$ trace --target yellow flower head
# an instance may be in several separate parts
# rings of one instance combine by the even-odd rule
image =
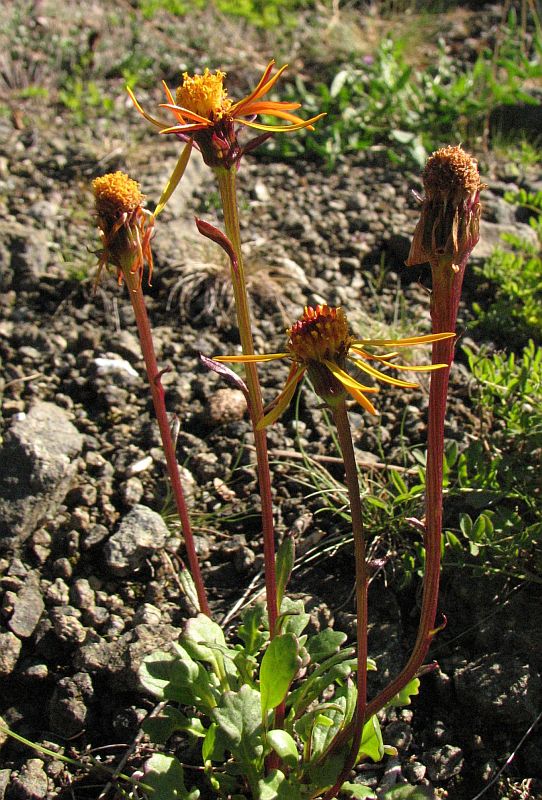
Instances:
[[[232,102],[227,96],[227,90],[223,88],[224,73],[218,70],[213,75],[207,67],[202,75],[190,76],[186,71],[183,75],[183,84],[176,89],[176,105],[204,118],[211,120],[218,120],[231,109]]]
[[[486,186],[481,183],[476,160],[458,146],[447,146],[433,153],[428,160],[422,176],[425,193],[422,203],[420,219],[415,231],[411,248],[406,264],[410,266],[429,261],[433,264],[445,262],[456,272],[463,266],[479,239],[479,225],[481,213],[480,192]]]
[[[145,261],[149,269],[149,284],[152,276],[153,263],[150,242],[153,231],[154,220],[151,214],[142,207],[144,197],[140,189],[140,184],[120,171],[96,178],[92,182],[96,211],[103,247],[99,254],[98,272],[96,279],[97,285],[103,268],[109,264],[113,265],[117,270],[119,285],[127,271],[133,275],[137,273],[141,282]]]
[[[366,395],[378,392],[377,386],[364,386],[344,370],[348,359],[373,379],[403,388],[416,388],[418,384],[401,380],[381,372],[368,362],[376,362],[397,370],[428,371],[443,368],[446,364],[416,366],[396,365],[392,360],[398,355],[394,351],[378,356],[367,350],[366,346],[385,347],[409,347],[450,338],[454,333],[444,333],[393,340],[379,339],[357,339],[351,335],[343,308],[320,305],[315,307],[305,307],[302,317],[288,329],[288,352],[263,355],[222,356],[213,358],[218,362],[229,363],[263,362],[288,357],[292,363],[285,386],[259,424],[260,428],[272,424],[285,410],[293,397],[297,385],[307,372],[317,394],[331,407],[343,402],[348,394],[370,413],[377,414],[376,410]]]
[[[145,199],[141,192],[139,183],[132,179],[122,172],[118,171],[96,178],[91,182],[95,197],[96,210],[98,214],[111,217],[117,216],[134,211]]]
[[[167,101],[161,107],[170,111],[176,121],[174,125],[156,118],[147,113],[138,102],[131,89],[127,90],[136,108],[144,118],[160,129],[161,134],[173,134],[187,143],[155,211],[155,216],[160,212],[182,177],[193,147],[201,151],[205,163],[214,168],[223,167],[229,169],[237,165],[244,153],[249,152],[275,133],[293,132],[305,128],[313,130],[313,123],[326,114],[320,114],[305,121],[294,113],[302,105],[297,102],[268,101],[265,96],[271,91],[286,68],[286,64],[272,76],[275,61],[270,61],[256,87],[245,97],[238,101],[231,100],[223,86],[225,74],[218,69],[213,75],[207,67],[202,75],[183,74],[183,81],[176,91],[175,99],[165,81],[163,85]],[[242,145],[238,142],[237,133],[239,126],[260,132],[258,136]],[[256,121],[261,114],[282,120],[285,124],[269,124]]]

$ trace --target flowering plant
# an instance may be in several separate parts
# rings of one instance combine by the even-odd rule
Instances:
[[[443,325],[443,302],[458,301],[458,284],[478,235],[480,181],[471,159],[458,148],[432,156],[424,174],[427,192],[409,261],[410,265],[429,257],[434,268],[433,334],[399,339],[360,339],[351,334],[344,309],[325,305],[307,308],[290,328],[284,353],[255,354],[243,265],[235,179],[241,156],[273,133],[310,128],[322,115],[305,121],[293,114],[300,104],[264,100],[285,68],[272,75],[272,61],[254,90],[241,101],[232,102],[223,86],[223,72],[184,77],[175,97],[164,83],[168,103],[162,104],[177,120],[172,127],[148,114],[130,92],[137,110],[164,134],[175,134],[185,145],[153,216],[144,210],[138,184],[119,172],[96,180],[93,185],[103,245],[99,258],[99,273],[110,263],[129,287],[190,566],[182,581],[199,613],[187,621],[182,636],[169,652],[155,652],[145,660],[141,672],[142,685],[159,700],[172,702],[143,726],[152,739],[163,746],[176,733],[202,744],[196,760],[216,796],[235,800],[252,797],[258,800],[332,798],[341,790],[358,797],[376,797],[367,787],[347,782],[351,769],[366,757],[378,761],[391,749],[384,746],[376,713],[387,705],[405,704],[416,693],[425,655],[433,637],[438,589],[441,496],[435,483],[442,451],[441,430],[433,421],[442,419],[457,307]],[[152,274],[151,240],[155,220],[181,178],[194,148],[217,177],[224,214],[225,233],[198,219],[199,231],[225,249],[230,261],[242,353],[203,359],[205,364],[243,389],[253,427],[261,498],[267,604],[250,607],[243,616],[235,640],[229,641],[211,616],[180,480],[140,282],[145,262]],[[428,480],[428,517],[424,532],[427,560],[419,633],[412,653],[402,672],[375,697],[367,699],[367,670],[375,668],[367,652],[369,570],[366,555],[361,503],[347,404],[352,398],[373,416],[377,411],[368,396],[377,393],[376,380],[406,390],[417,386],[380,369],[426,371],[447,377],[431,387],[429,449],[436,466]],[[305,373],[331,414],[343,458],[353,529],[357,623],[355,644],[347,646],[345,634],[330,629],[311,636],[304,633],[308,620],[302,601],[293,601],[284,594],[295,560],[292,540],[287,537],[276,554],[270,474],[265,430],[285,411]],[[144,780],[160,800],[196,800],[200,790],[184,778],[186,769],[176,755],[154,754],[145,765]],[[268,409],[264,410],[256,364],[286,357],[292,362],[285,386]],[[395,363],[398,348],[433,344],[432,365],[414,367]],[[262,133],[244,146],[238,140],[239,125]],[[273,115],[288,124],[272,125],[255,121],[259,114]],[[225,366],[229,363],[244,364],[246,383]],[[363,383],[347,371],[349,363],[366,375]]]

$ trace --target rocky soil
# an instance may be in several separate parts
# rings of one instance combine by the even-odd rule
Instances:
[[[123,23],[112,24],[109,4],[65,2],[29,4],[30,15],[17,21],[14,10],[3,11],[4,60],[0,125],[0,340],[3,437],[0,452],[0,715],[11,730],[54,751],[79,758],[92,753],[114,767],[128,751],[128,771],[141,764],[150,747],[137,731],[154,704],[140,689],[137,671],[144,655],[175,640],[191,610],[178,580],[183,541],[174,517],[129,299],[110,276],[93,292],[93,270],[97,245],[89,183],[97,175],[121,168],[140,181],[152,209],[176,161],[177,144],[150,131],[124,97],[120,74],[105,69],[122,43]],[[354,330],[366,335],[427,333],[429,275],[403,266],[418,213],[411,189],[420,190],[419,176],[394,165],[377,148],[338,162],[330,173],[317,163],[274,163],[258,155],[244,161],[239,172],[240,206],[252,288],[256,349],[273,352],[284,347],[284,328],[306,304],[344,305]],[[200,365],[198,354],[234,353],[238,344],[225,266],[213,248],[199,241],[191,221],[196,214],[220,225],[213,177],[195,157],[182,185],[160,218],[154,243],[155,275],[146,293],[160,362],[172,369],[165,377],[168,410],[180,420],[178,448],[212,606],[218,620],[232,619],[241,599],[254,598],[262,586],[262,547],[249,424],[237,393]],[[364,771],[369,782],[382,788],[398,780],[431,785],[450,798],[473,798],[491,779],[540,712],[542,698],[539,588],[510,585],[503,578],[447,575],[440,606],[449,622],[434,648],[441,669],[424,678],[420,697],[412,707],[383,717],[385,740],[399,748],[399,757]],[[315,627],[329,624],[353,632],[351,545],[325,547],[327,542],[345,541],[347,532],[336,515],[318,514],[318,499],[305,499],[298,453],[300,443],[313,459],[336,455],[319,405],[306,386],[301,392],[298,420],[293,408],[269,431],[269,446],[277,464],[274,481],[278,533],[297,532],[299,567],[290,590],[306,599]],[[6,737],[0,730],[0,799],[27,800],[49,797],[95,798],[115,795],[100,774],[86,774]],[[354,407],[351,416],[359,459],[378,475],[380,462],[410,466],[408,448],[424,445],[427,388],[415,393],[380,392],[376,422]],[[371,588],[371,651],[383,682],[403,664],[416,626],[417,589],[396,584],[392,559]],[[59,48],[67,33],[91,41],[89,71],[100,62],[110,110],[82,102],[83,119],[57,102],[50,41]],[[486,258],[504,230],[532,234],[502,197],[509,188],[541,189],[539,178],[486,158],[485,212],[477,260]],[[486,798],[542,798],[541,734],[535,730]],[[173,57],[174,33],[181,42],[184,22],[160,20],[138,30],[137,51],[151,58],[156,83],[189,56],[206,63],[183,43]],[[476,429],[477,419],[469,403],[469,377],[460,357],[453,370],[447,435],[462,444]],[[244,92],[268,57],[264,51],[246,79],[240,77],[252,43],[239,46],[240,30],[226,48],[226,67],[238,92]],[[287,365],[263,365],[260,375],[267,400],[275,395],[286,375]],[[459,326],[469,338],[470,305],[480,292],[473,273],[468,275]],[[19,91],[39,74],[52,86],[48,100]],[[140,93],[148,108],[159,102],[158,89]],[[19,43],[20,63],[10,56],[9,39]],[[388,558],[394,546],[384,539],[377,545]],[[198,16],[193,37],[211,24]]]

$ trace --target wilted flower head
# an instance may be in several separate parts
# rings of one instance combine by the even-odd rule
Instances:
[[[451,337],[453,333],[445,333],[400,339],[357,339],[351,335],[343,308],[320,305],[315,307],[305,307],[302,317],[287,330],[288,339],[287,352],[264,355],[248,355],[215,357],[214,361],[230,363],[264,362],[287,357],[293,362],[285,386],[260,424],[261,428],[270,424],[282,414],[292,399],[296,387],[306,372],[309,376],[317,393],[331,408],[343,402],[349,395],[373,415],[377,413],[367,396],[378,391],[377,386],[367,386],[362,384],[345,371],[348,359],[373,379],[403,388],[416,388],[418,384],[401,380],[385,374],[367,362],[373,361],[398,370],[429,371],[448,366],[444,364],[424,366],[409,366],[393,364],[392,360],[398,353],[392,352],[378,356],[367,350],[366,346],[405,347],[428,343]]]
[[[447,146],[433,153],[428,160],[422,176],[425,193],[422,203],[421,213],[406,264],[410,266],[426,262],[447,261],[455,272],[465,263],[479,239],[479,225],[481,212],[480,191],[486,186],[481,183],[476,160],[458,146]]]
[[[126,271],[132,274],[137,274],[141,283],[145,261],[149,270],[149,284],[152,276],[153,264],[150,242],[153,232],[154,219],[150,213],[142,207],[144,198],[140,189],[140,184],[130,178],[124,172],[118,171],[96,178],[92,183],[96,211],[103,247],[99,254],[98,273],[95,281],[98,282],[103,268],[110,264],[117,269],[119,285]]]

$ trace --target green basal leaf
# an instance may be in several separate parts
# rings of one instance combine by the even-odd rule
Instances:
[[[170,653],[166,653],[162,651],[158,651],[144,658],[138,673],[139,681],[145,690],[159,700],[164,700],[165,696],[164,691],[171,681],[171,667],[176,658]]]
[[[346,705],[344,713],[345,725],[349,723],[355,713],[357,697],[357,688],[353,680],[348,677],[346,684],[338,689],[336,692],[336,697],[344,696],[346,700]]]
[[[357,666],[357,660],[351,657],[354,652],[354,648],[345,648],[344,650],[336,654],[322,664],[308,677],[304,680],[303,684],[292,692],[287,699],[287,703],[294,711],[297,716],[330,685],[337,682],[343,683]]]
[[[301,800],[301,795],[297,786],[286,779],[285,775],[280,770],[274,769],[264,778],[258,781],[257,800]]]
[[[344,782],[341,788],[341,793],[344,793],[351,797],[361,800],[376,800],[377,796],[372,789],[362,784],[348,782]]]
[[[331,629],[327,629],[309,638],[306,648],[313,662],[320,663],[337,652],[342,644],[346,641],[347,637],[345,633]]]
[[[321,793],[324,789],[332,786],[336,781],[343,767],[346,754],[345,752],[341,752],[326,757],[321,764],[311,764],[307,770],[310,781],[310,796],[313,797]]]
[[[165,744],[172,734],[178,731],[185,731],[197,737],[205,737],[206,732],[200,719],[196,717],[190,718],[181,713],[178,709],[168,705],[159,715],[147,719],[143,722],[142,727],[143,731],[148,735],[153,743],[160,744]]]
[[[227,747],[226,739],[222,730],[213,721],[207,730],[205,738],[202,744],[202,759],[206,768],[211,767],[211,762],[217,762],[223,764],[226,760],[226,756],[225,751]]]
[[[151,654],[144,659],[139,670],[139,679],[143,687],[159,700],[170,699],[189,704],[193,699],[192,685],[197,681],[200,666],[194,662],[183,649],[177,646],[175,653],[168,653],[160,651]],[[178,651],[183,654],[179,658]]]
[[[213,665],[216,661],[217,657],[217,649],[208,645],[215,645],[222,648],[226,648],[226,643],[223,632],[219,625],[204,614],[199,614],[187,621],[182,639],[182,644],[193,659],[205,661]]]
[[[291,633],[296,636],[300,636],[310,620],[310,615],[305,613],[303,600],[293,600],[284,596],[280,609],[280,613],[278,621],[280,633]]]
[[[292,736],[284,730],[272,730],[267,733],[266,740],[271,747],[280,757],[288,767],[293,768],[297,765],[299,758],[296,743]]]
[[[218,727],[216,723],[212,723],[207,730],[202,746],[202,759],[204,764],[208,761],[212,760],[212,755],[214,751]]]
[[[184,782],[184,771],[182,766],[176,758],[162,754],[154,754],[145,764],[145,783],[152,787],[155,792],[151,795],[158,800],[197,800],[200,794],[199,790],[194,788],[188,791]]]
[[[179,581],[183,590],[188,598],[188,599],[195,609],[199,610],[200,608],[195,584],[189,569],[180,569]]]
[[[227,646],[223,632],[219,625],[204,614],[199,614],[194,618],[188,619],[181,641],[189,655],[195,660],[209,663],[214,673],[219,680],[222,690],[237,688],[238,672],[234,660],[237,652]]]
[[[263,604],[258,604],[248,608],[243,615],[241,624],[238,629],[238,636],[244,643],[246,653],[253,656],[257,654],[269,637],[268,631],[262,631],[259,629],[262,625],[266,616],[265,608]]]
[[[294,677],[300,666],[300,660],[298,656],[298,643],[296,637],[290,633],[275,637],[270,643],[263,657],[260,670],[261,711],[263,716],[269,710],[278,706],[284,698]]]
[[[251,765],[261,757],[263,752],[263,747],[261,735],[261,710],[260,693],[247,685],[243,685],[239,692],[228,691],[223,694],[219,706],[213,710],[211,715],[223,734],[226,745],[240,760],[246,764]]]
[[[339,698],[338,702],[334,704],[334,707],[326,709],[325,713],[321,713],[315,717],[314,724],[311,733],[311,759],[316,760],[325,752],[330,744],[344,724],[344,713],[346,705],[346,698]]]
[[[302,717],[294,722],[294,728],[300,739],[305,743],[309,741],[315,721],[319,721],[326,725],[325,720],[320,719],[323,717],[329,722],[329,717],[325,717],[329,709],[343,711],[344,706],[340,706],[335,703],[321,703],[315,707],[311,707],[310,711],[304,713]]]
[[[216,797],[226,797],[230,800],[247,800],[246,796],[235,792],[239,789],[239,780],[237,777],[225,772],[214,772],[208,776],[212,788],[216,793]]]
[[[389,701],[388,706],[399,706],[410,705],[411,701],[411,697],[419,694],[420,679],[414,678]]]
[[[276,560],[276,576],[277,598],[277,604],[280,609],[282,602],[287,584],[294,566],[295,558],[295,545],[293,536],[287,535],[283,540],[277,551]]]

